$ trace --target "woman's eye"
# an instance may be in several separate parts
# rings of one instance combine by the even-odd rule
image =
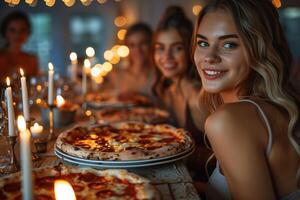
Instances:
[[[239,45],[233,42],[228,42],[224,44],[223,47],[227,49],[234,49]]]
[[[198,42],[198,46],[203,47],[208,47],[209,46],[207,42],[203,41],[198,41],[197,44]]]
[[[155,51],[163,51],[165,49],[161,46],[155,46]]]
[[[175,52],[178,52],[184,49],[184,47],[182,46],[176,46],[173,48]]]

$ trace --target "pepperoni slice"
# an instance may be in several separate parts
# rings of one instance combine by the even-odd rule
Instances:
[[[13,182],[15,183],[10,183],[5,185],[3,188],[4,191],[7,192],[11,193],[20,191],[21,186],[20,182]]]
[[[81,174],[79,178],[79,180],[86,182],[92,182],[96,180],[97,178],[97,176],[91,173],[87,173],[85,174]]]
[[[54,199],[50,196],[42,194],[38,194],[40,195],[35,195],[34,198],[36,200],[50,200]]]
[[[93,189],[96,190],[106,190],[107,186],[105,183],[98,183],[94,182],[89,184],[88,183],[88,187]]]
[[[114,195],[115,195],[114,192],[108,189],[104,190],[102,190],[96,193],[96,196],[100,198],[110,197]]]
[[[84,187],[80,185],[72,184],[72,188],[73,188],[75,192],[80,192],[85,189],[84,188]]]

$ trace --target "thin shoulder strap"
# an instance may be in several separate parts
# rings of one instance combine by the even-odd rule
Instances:
[[[272,131],[268,120],[265,114],[260,106],[255,102],[249,99],[243,99],[239,101],[242,102],[247,102],[251,103],[256,106],[260,113],[263,118],[264,121],[267,127],[268,133],[269,139],[268,137],[267,152],[266,150],[267,155],[269,155],[271,151],[272,145],[272,139],[273,141],[272,135]]]

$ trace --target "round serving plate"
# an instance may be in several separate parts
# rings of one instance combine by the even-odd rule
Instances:
[[[57,156],[64,161],[73,164],[85,166],[96,168],[109,168],[113,169],[128,168],[133,168],[146,167],[160,165],[174,162],[180,160],[181,160],[191,155],[194,151],[194,149],[192,149],[184,154],[174,157],[168,159],[155,161],[143,163],[132,163],[129,161],[126,163],[118,163],[120,164],[114,163],[105,163],[105,161],[102,161],[98,163],[92,163],[87,160],[84,161],[70,158],[63,155],[56,149],[55,152],[56,156]]]
[[[160,161],[168,160],[179,156],[184,155],[194,150],[194,142],[193,142],[190,148],[176,154],[162,157],[150,159],[138,160],[113,160],[115,161],[109,160],[94,160],[77,157],[66,153],[60,150],[59,148],[55,147],[55,152],[57,152],[61,155],[67,158],[81,162],[87,162],[95,164],[115,164],[113,165],[120,164],[139,164],[150,163]]]

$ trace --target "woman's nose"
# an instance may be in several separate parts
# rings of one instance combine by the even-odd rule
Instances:
[[[212,49],[209,50],[205,56],[204,60],[206,64],[207,63],[217,63],[221,61],[221,59],[219,55],[218,56],[218,52],[217,49],[212,48]]]

